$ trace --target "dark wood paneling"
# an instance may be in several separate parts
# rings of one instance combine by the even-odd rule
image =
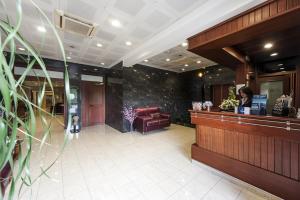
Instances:
[[[300,124],[300,120],[287,118],[268,117],[268,118],[260,116],[249,116],[226,113],[206,112],[192,112],[191,117],[193,123],[197,124],[196,137],[197,145],[205,150],[213,152],[228,159],[232,159],[238,162],[247,164],[258,169],[264,169],[266,173],[273,173],[274,175],[284,177],[288,180],[295,180],[300,185],[300,152],[299,145],[300,139],[299,134]],[[297,129],[294,136],[297,137],[291,137],[291,131],[284,129],[273,128],[274,125],[269,124],[270,120],[274,121],[284,119],[293,122],[293,126]],[[269,127],[263,126],[252,125],[260,122],[254,120],[263,120],[264,125]],[[246,125],[242,124],[243,118],[251,118]],[[277,123],[277,126],[286,123]],[[271,190],[274,194],[278,191]],[[226,117],[230,115],[230,119]],[[246,174],[239,174],[242,176]],[[236,119],[233,117],[239,117]],[[265,182],[262,180],[257,180],[260,181]]]
[[[264,169],[268,169],[268,137],[262,136],[261,139],[261,164],[260,166]]]
[[[282,148],[283,152],[282,154],[283,162],[283,167],[282,165],[283,171],[283,175],[289,177],[291,176],[291,143],[288,141],[283,141],[283,150]]]
[[[275,170],[275,144],[274,139],[275,141],[274,137],[269,137],[268,140],[268,170],[273,171]]]
[[[230,33],[236,32],[241,29],[241,24],[244,29],[252,25],[259,23],[263,20],[271,19],[270,18],[299,7],[300,4],[298,0],[294,1],[277,0],[273,1],[269,1],[269,3],[261,5],[254,9],[249,10],[249,11],[235,17],[207,30],[197,34],[189,39],[189,48],[192,49],[196,47],[204,44],[214,40],[214,39],[219,38]]]
[[[299,182],[294,180],[265,170],[239,161],[207,150],[200,147],[193,143],[192,148],[192,158],[224,172],[230,175],[249,183],[258,187],[273,194],[285,199],[292,200],[298,200],[300,195],[300,186]]]
[[[292,142],[291,145],[291,178],[298,180],[300,180],[299,176],[299,172],[300,168],[299,165],[300,161],[299,157],[300,155],[299,148],[299,144],[294,142]]]

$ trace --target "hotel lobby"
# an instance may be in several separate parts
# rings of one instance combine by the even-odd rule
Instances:
[[[294,0],[123,0],[2,0],[0,4],[0,36],[1,58],[0,81],[0,130],[1,142],[0,173],[1,187],[0,200],[82,200],[259,200],[300,199],[300,19],[300,0]]]

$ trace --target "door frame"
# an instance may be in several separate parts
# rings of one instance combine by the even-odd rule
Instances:
[[[80,82],[80,86],[81,104],[81,117],[82,127],[85,127],[90,126],[88,122],[88,116],[89,112],[85,117],[84,114],[84,113],[88,112],[86,109],[86,101],[87,101],[86,97],[88,96],[86,88],[87,87],[90,85],[92,85],[96,84],[96,82],[88,81],[82,81]],[[103,124],[105,124],[105,116],[106,112],[105,107],[105,84],[103,83],[102,85],[98,85],[102,87],[103,91],[103,99],[102,97],[103,103],[103,123],[97,123],[92,125]]]

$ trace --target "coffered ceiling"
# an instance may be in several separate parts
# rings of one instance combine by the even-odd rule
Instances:
[[[210,0],[35,0],[34,2],[44,11],[51,21],[53,21],[55,9],[59,9],[65,12],[98,24],[95,36],[91,38],[62,31],[57,29],[58,33],[62,40],[66,53],[70,61],[85,64],[102,67],[110,67],[116,63],[123,61],[129,65],[138,63],[147,58],[151,57],[149,64],[155,65],[169,70],[178,71],[185,62],[192,63],[196,60],[200,59],[180,48],[175,48],[170,50],[173,62],[166,64],[162,62],[166,53],[161,53],[181,43],[187,38],[200,31],[254,6],[265,0],[231,0],[233,1],[221,0],[216,1]],[[33,5],[30,0],[22,0],[24,15],[20,32],[40,53],[43,57],[62,60],[62,55],[59,49],[57,40],[50,26]],[[5,19],[6,13],[12,22],[15,22],[16,16],[15,0],[3,0],[6,6],[0,5],[0,18]],[[120,23],[120,27],[115,27],[111,25],[112,20],[118,20]],[[45,26],[46,32],[42,33],[37,30],[38,26]],[[203,59],[204,64],[212,64],[207,60]],[[176,58],[177,54],[181,54],[183,58]],[[200,20],[194,16],[203,17]],[[132,45],[125,45],[129,41]],[[26,52],[18,50],[21,54]],[[182,28],[179,33],[177,28]],[[189,29],[183,28],[189,25]],[[191,26],[192,21],[195,26]],[[168,35],[172,33],[172,38]],[[101,43],[101,47],[96,46]],[[137,54],[142,53],[142,56]],[[153,56],[160,54],[156,57]]]
[[[190,71],[211,66],[216,65],[216,63],[186,50],[186,46],[178,45],[177,46],[161,53],[143,61],[139,64],[147,65],[152,67],[165,69],[170,71],[179,72]]]

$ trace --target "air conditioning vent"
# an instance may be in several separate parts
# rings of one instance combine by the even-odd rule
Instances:
[[[95,33],[97,25],[81,18],[68,14],[67,14],[60,10],[56,10],[55,13],[55,23],[57,27],[65,31],[82,35],[90,37],[93,37]]]

